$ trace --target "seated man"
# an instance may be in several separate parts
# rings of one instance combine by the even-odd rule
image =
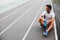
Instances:
[[[55,14],[54,13],[52,10],[52,6],[50,5],[46,5],[46,11],[45,11],[41,14],[39,19],[38,20],[38,21],[42,26],[43,27],[47,30],[46,31],[42,33],[46,36],[47,36],[49,31],[54,27]],[[49,25],[49,26],[48,27],[48,25]],[[46,28],[47,27],[49,28]]]

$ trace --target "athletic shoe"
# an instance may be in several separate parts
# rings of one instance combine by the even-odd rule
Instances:
[[[44,37],[45,36],[48,36],[48,32],[46,31],[47,32],[43,32]]]

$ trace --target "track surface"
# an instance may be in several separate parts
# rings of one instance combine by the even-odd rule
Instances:
[[[51,4],[51,0],[30,0],[30,1],[20,6],[13,9],[13,10],[10,10],[4,13],[0,14],[1,16],[0,16],[0,40],[55,40],[55,33],[54,33],[54,29],[51,30],[51,32],[49,33],[48,37],[44,37],[42,33],[43,31],[41,27],[37,20],[42,12],[45,10],[45,6],[46,4]],[[31,29],[29,30],[29,28]],[[27,35],[25,36],[25,35]],[[31,27],[31,28],[30,28]],[[27,34],[26,34],[27,33]]]

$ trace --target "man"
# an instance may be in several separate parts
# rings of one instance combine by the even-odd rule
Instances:
[[[43,27],[46,29],[45,32],[42,33],[46,36],[47,36],[49,31],[54,27],[55,14],[54,13],[52,10],[52,6],[50,5],[46,5],[46,11],[45,11],[41,14],[39,19],[38,20],[38,21],[42,26]],[[48,28],[47,29],[47,27],[48,27]]]

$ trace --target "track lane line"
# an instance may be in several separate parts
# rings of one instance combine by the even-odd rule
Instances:
[[[28,11],[32,9],[32,7],[33,7],[37,4],[35,4],[31,6],[25,13],[20,16],[14,21],[7,27],[1,32],[0,31],[0,35],[1,35],[7,30],[15,23],[22,17],[26,14],[27,14]]]
[[[13,12],[7,15],[0,19],[0,21],[4,20],[6,18],[11,15],[12,15],[16,12],[22,8],[24,7],[22,7]],[[30,2],[29,4],[31,4]],[[33,2],[33,1],[32,0],[32,2]],[[28,5],[28,4],[27,3],[27,5]],[[25,4],[25,6],[26,6],[26,5]]]
[[[25,39],[27,36],[33,25],[39,14],[39,13],[41,10],[46,1],[47,0],[45,0],[42,5],[36,16],[32,22],[32,23],[28,29],[26,33],[22,39],[22,40],[26,40]]]
[[[29,0],[25,2],[20,5],[23,5],[28,2],[31,0]],[[19,5],[15,6],[14,8],[18,6]],[[3,12],[1,13],[0,14],[1,14],[5,13]],[[13,9],[13,8],[12,7],[12,9]],[[7,9],[7,11],[8,11],[8,10]]]
[[[55,40],[58,40],[57,32],[56,25],[56,21],[54,19],[54,28],[55,36]],[[53,7],[52,0],[51,0],[51,4],[53,9]],[[54,13],[54,10],[52,9],[53,11]]]

